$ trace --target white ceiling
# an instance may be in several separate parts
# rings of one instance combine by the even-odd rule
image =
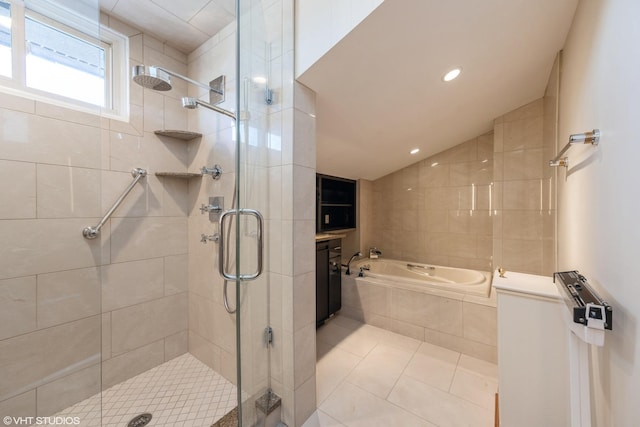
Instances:
[[[184,53],[189,53],[234,20],[235,14],[235,0],[99,0],[100,8],[108,13],[117,17],[123,21],[143,30]]]
[[[317,170],[322,173],[356,179],[361,178],[373,180],[491,130],[494,118],[543,96],[547,80],[556,54],[563,46],[578,0],[431,0],[385,0],[376,10],[298,79],[316,92],[317,140]],[[440,78],[455,65],[464,68],[461,76],[453,82],[443,83]],[[408,151],[420,147],[420,153],[412,156]]]

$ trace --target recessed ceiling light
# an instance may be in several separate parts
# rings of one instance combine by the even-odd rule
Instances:
[[[419,148],[415,148],[411,150],[410,153],[411,155],[412,153],[412,155],[417,153],[421,150]]]
[[[449,82],[455,79],[461,74],[462,68],[458,67],[447,72],[441,79],[445,82]]]
[[[431,164],[431,167],[434,167],[438,165],[440,163],[437,162],[435,162]]]

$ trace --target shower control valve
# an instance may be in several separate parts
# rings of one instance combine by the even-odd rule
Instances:
[[[208,205],[202,204],[200,208],[199,209],[203,215],[206,212],[213,212],[218,213],[222,212],[223,209],[219,206],[210,204],[211,205]]]
[[[212,241],[217,243],[219,241],[220,237],[219,233],[215,233],[211,235],[201,234],[201,238],[200,242],[205,244],[209,241]]]
[[[222,167],[217,164],[213,166],[215,167],[210,168],[203,166],[200,170],[201,174],[204,175],[211,175],[214,180],[219,180],[222,174]]]
[[[212,222],[217,222],[220,216],[224,210],[224,197],[220,196],[214,197],[209,197],[208,204],[202,204],[200,208],[199,208],[202,214],[209,213],[209,220]]]

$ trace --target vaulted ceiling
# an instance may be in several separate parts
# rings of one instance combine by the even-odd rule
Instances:
[[[491,130],[493,120],[503,114],[543,96],[551,68],[557,52],[562,48],[577,5],[577,0],[446,0],[386,0],[342,40],[298,78],[316,92],[317,140],[317,170],[322,173],[352,178],[375,179]],[[456,80],[446,83],[441,80],[446,71],[458,66],[464,71]],[[421,150],[416,156],[408,154],[414,147]]]
[[[545,87],[554,58],[564,43],[578,0],[385,0],[375,11],[298,78],[317,93],[317,168],[319,172],[352,178],[375,179],[491,130],[494,118],[543,96]],[[235,0],[99,0],[103,10],[153,35],[185,53],[190,52],[234,19]],[[442,82],[443,73],[458,65],[464,69],[459,78],[449,83]],[[409,150],[420,147],[419,154],[410,155]]]

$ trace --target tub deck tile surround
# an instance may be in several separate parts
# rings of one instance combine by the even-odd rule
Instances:
[[[410,290],[395,286],[392,280],[368,279],[342,275],[342,304],[341,315],[372,326],[383,328],[389,331],[446,348],[493,363],[497,363],[497,317],[495,293],[492,291],[488,298],[440,289],[432,289]],[[348,337],[347,342],[358,341],[357,337]]]

